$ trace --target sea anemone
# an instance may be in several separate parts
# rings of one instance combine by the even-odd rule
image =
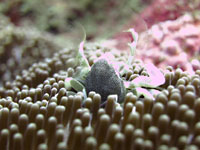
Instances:
[[[105,106],[101,108],[102,95],[94,91],[89,91],[85,98],[83,91],[76,91],[65,87],[65,79],[69,77],[73,78],[76,72],[82,68],[75,63],[75,59],[76,53],[74,49],[66,49],[55,53],[53,57],[44,60],[33,64],[27,70],[23,70],[21,74],[17,75],[13,82],[6,82],[4,86],[0,88],[0,144],[2,150],[10,149],[11,150],[24,149],[32,150],[36,149],[43,150],[47,149],[52,150],[56,149],[61,150],[113,150],[130,150],[128,149],[147,150],[166,150],[164,149],[177,150],[183,149],[192,150],[198,150],[200,147],[200,122],[199,117],[200,113],[199,109],[200,105],[200,93],[199,89],[200,83],[200,70],[197,70],[192,76],[180,69],[173,70],[170,66],[161,71],[164,75],[165,80],[163,85],[159,85],[160,93],[154,93],[152,97],[145,96],[139,97],[130,91],[125,94],[122,105],[116,101],[116,97],[112,95],[108,95]],[[101,52],[111,52],[118,62],[128,60],[128,55],[124,52],[116,51],[93,44],[89,44],[84,47],[85,57],[89,62],[90,66],[95,65],[95,59],[101,56]],[[138,77],[143,76],[150,77],[144,63],[137,60],[133,60],[130,70],[123,75],[124,80],[132,81]],[[76,93],[73,95],[69,91]]]

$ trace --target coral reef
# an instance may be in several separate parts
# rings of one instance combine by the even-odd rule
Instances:
[[[200,21],[194,18],[191,13],[188,13],[175,20],[169,20],[155,24],[149,29],[139,34],[138,44],[137,47],[136,58],[140,59],[147,63],[151,62],[160,68],[165,68],[169,65],[175,69],[180,68],[185,71],[187,71],[191,74],[194,74],[196,70],[200,69],[199,57],[200,43]],[[104,42],[103,44],[111,48],[116,48],[122,50],[127,50],[128,48],[127,41],[133,40],[130,33],[122,33],[117,36],[109,41]]]
[[[138,16],[134,16],[133,14],[132,18],[125,26],[126,29],[134,26],[135,30],[138,32],[144,31],[146,30],[142,25],[145,21],[147,28],[150,28],[155,24],[169,20],[175,20],[187,13],[192,13],[192,15],[194,18],[195,19],[200,19],[199,17],[200,11],[199,12],[200,6],[200,1],[198,0],[153,0]]]
[[[140,58],[146,62],[152,61],[155,64],[161,68],[165,68],[168,65],[172,66],[175,68],[180,68],[187,71],[192,74],[198,69],[200,69],[199,59],[200,41],[200,21],[195,20],[190,14],[187,14],[183,16],[174,21],[167,21],[154,25],[148,30],[149,34],[145,33],[141,34],[141,39],[138,45],[138,58]]]
[[[183,16],[189,13],[193,20],[193,24],[191,21],[190,23],[195,25],[196,22],[199,22],[200,18],[200,0],[154,0],[137,15],[133,15],[131,19],[124,25],[123,29],[126,30],[130,28],[134,28],[138,33],[147,32],[151,29],[153,25],[155,25],[169,21],[174,21]],[[113,37],[113,38],[118,41],[114,44],[119,48],[121,49],[125,49],[128,47],[127,46],[123,44],[130,40],[131,35],[127,33],[122,33],[120,29],[120,32],[116,33]]]
[[[27,149],[32,150],[37,149],[42,150],[46,149],[71,150],[106,150],[127,150],[131,149],[146,150],[163,150],[167,149],[174,150],[198,150],[200,147],[200,122],[199,118],[200,112],[199,110],[200,102],[199,98],[200,94],[199,88],[200,84],[200,70],[196,70],[194,75],[190,75],[179,68],[174,71],[170,66],[163,70],[166,81],[162,86],[163,90],[160,94],[154,95],[155,100],[149,98],[139,99],[131,92],[126,94],[123,105],[119,105],[112,96],[108,96],[105,108],[100,108],[101,99],[101,95],[90,90],[83,107],[83,92],[78,92],[73,96],[67,94],[67,90],[64,86],[65,77],[70,77],[80,68],[74,64],[75,51],[72,49],[66,49],[55,53],[52,57],[31,65],[28,69],[24,69],[21,75],[18,75],[13,82],[6,82],[4,87],[0,88],[0,137],[1,149]],[[117,61],[126,61],[129,55],[124,52],[116,52],[98,45],[91,44],[84,47],[86,56],[91,66],[93,65],[96,59],[102,55],[102,53],[111,51]],[[146,74],[143,62],[138,60],[134,60],[131,69],[125,76],[126,80],[132,80],[141,74]]]
[[[100,1],[86,0],[81,0],[77,1],[69,0],[68,1],[62,0],[57,1],[55,0],[33,0],[19,0],[5,1],[0,2],[0,13],[1,13],[9,17],[12,22],[17,25],[24,26],[30,26],[34,25],[38,29],[49,32],[55,34],[63,35],[68,36],[68,34],[63,34],[70,31],[76,32],[76,24],[81,23],[85,28],[87,32],[88,39],[92,39],[97,36],[105,36],[105,33],[110,35],[116,31],[111,32],[112,30],[112,25],[115,25],[116,29],[120,27],[123,23],[125,23],[130,16],[131,13],[135,15],[134,11],[139,11],[143,8],[145,4],[138,0],[126,0],[122,1],[118,0],[104,0]],[[108,30],[109,32],[104,32]]]

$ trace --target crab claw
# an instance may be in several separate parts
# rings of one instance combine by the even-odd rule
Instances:
[[[146,68],[148,75],[149,73],[149,77],[147,76],[140,76],[136,78],[132,81],[135,85],[141,87],[141,86],[148,87],[156,87],[161,85],[164,84],[165,81],[165,77],[164,76],[158,68],[151,63],[147,63],[145,68]]]

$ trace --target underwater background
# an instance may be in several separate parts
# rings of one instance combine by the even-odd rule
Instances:
[[[200,42],[200,0],[75,0],[0,0],[0,146],[0,150],[138,150],[200,150]]]

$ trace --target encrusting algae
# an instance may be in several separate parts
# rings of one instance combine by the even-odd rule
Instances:
[[[159,87],[163,88],[159,94],[154,94],[154,99],[147,97],[138,97],[131,92],[127,93],[121,105],[116,102],[116,97],[112,95],[108,96],[105,106],[101,107],[102,98],[100,94],[93,91],[88,92],[86,99],[84,99],[84,93],[80,91],[73,95],[69,94],[69,90],[65,88],[65,81],[66,77],[72,77],[79,68],[79,66],[75,66],[74,49],[58,51],[54,56],[34,64],[26,70],[23,70],[21,74],[17,75],[13,82],[6,82],[4,86],[0,88],[0,140],[1,150],[85,150],[179,150],[196,150],[200,149],[200,93],[199,89],[200,83],[200,70],[197,70],[194,75],[190,76],[185,72],[180,69],[173,70],[170,66],[163,71],[165,78],[165,83]],[[144,65],[141,61],[135,60],[132,64],[130,69],[123,77],[130,81],[139,76],[147,74]],[[86,57],[89,61],[91,67],[96,59],[101,56],[101,52],[107,52],[111,50],[95,45],[85,46],[85,51]],[[128,57],[125,52],[112,52],[117,61],[125,61]]]

